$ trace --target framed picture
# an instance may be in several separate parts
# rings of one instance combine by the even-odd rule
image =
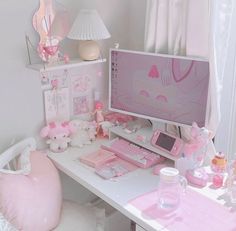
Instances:
[[[65,120],[69,120],[70,116],[69,99],[69,88],[60,88],[62,89],[58,89],[48,90],[44,92],[44,98],[45,114],[46,120],[48,123],[56,119]]]

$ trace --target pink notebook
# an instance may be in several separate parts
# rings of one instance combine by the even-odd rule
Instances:
[[[83,156],[79,158],[81,162],[87,164],[89,166],[96,168],[115,159],[116,159],[116,157],[114,153],[103,149],[99,149],[99,150],[88,154]]]
[[[133,205],[133,206],[142,212],[142,214],[146,219],[155,220],[160,224],[166,228],[171,231],[236,231],[236,209],[231,207],[226,207],[188,188],[186,195],[183,198],[180,207],[174,212],[168,215],[165,215],[158,211],[156,204],[157,198],[157,190],[143,195],[129,202]]]

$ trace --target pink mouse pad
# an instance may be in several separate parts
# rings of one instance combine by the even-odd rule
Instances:
[[[165,228],[171,231],[198,231],[196,230],[205,231],[236,231],[236,210],[232,208],[226,207],[188,188],[185,196],[183,196],[181,203],[178,209],[173,212],[169,214],[163,213],[158,209],[156,205],[157,197],[157,191],[153,191],[145,194],[129,202],[132,205],[141,212],[143,217],[150,220],[155,220]]]

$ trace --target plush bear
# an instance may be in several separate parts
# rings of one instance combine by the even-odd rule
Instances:
[[[94,121],[86,121],[77,119],[72,121],[73,126],[76,128],[76,132],[71,136],[71,146],[78,147],[82,148],[84,145],[88,145],[92,143],[96,138],[96,133],[97,123]]]
[[[75,130],[72,124],[68,122],[60,122],[56,121],[50,123],[42,129],[40,133],[41,137],[46,138],[47,136],[48,140],[47,139],[46,143],[49,144],[49,149],[53,152],[62,152],[66,150],[71,140],[70,136]]]

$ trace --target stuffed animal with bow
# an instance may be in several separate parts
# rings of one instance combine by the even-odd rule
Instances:
[[[210,131],[205,128],[206,127],[200,128],[195,122],[192,124],[191,133],[190,132],[191,137],[190,140],[186,143],[185,144],[183,152],[185,157],[186,157],[187,162],[185,162],[185,176],[189,183],[198,187],[205,187],[208,181],[208,175],[205,170],[205,169],[201,167],[205,159],[207,152],[207,147],[211,137],[211,135]]]
[[[74,128],[72,124],[68,122],[63,122],[53,121],[55,122],[50,122],[48,125],[43,128],[42,129],[40,133],[41,137],[46,138],[48,138],[46,142],[48,145],[49,143],[49,148],[51,151],[56,153],[65,151],[67,148],[71,140],[70,135],[74,132]]]

